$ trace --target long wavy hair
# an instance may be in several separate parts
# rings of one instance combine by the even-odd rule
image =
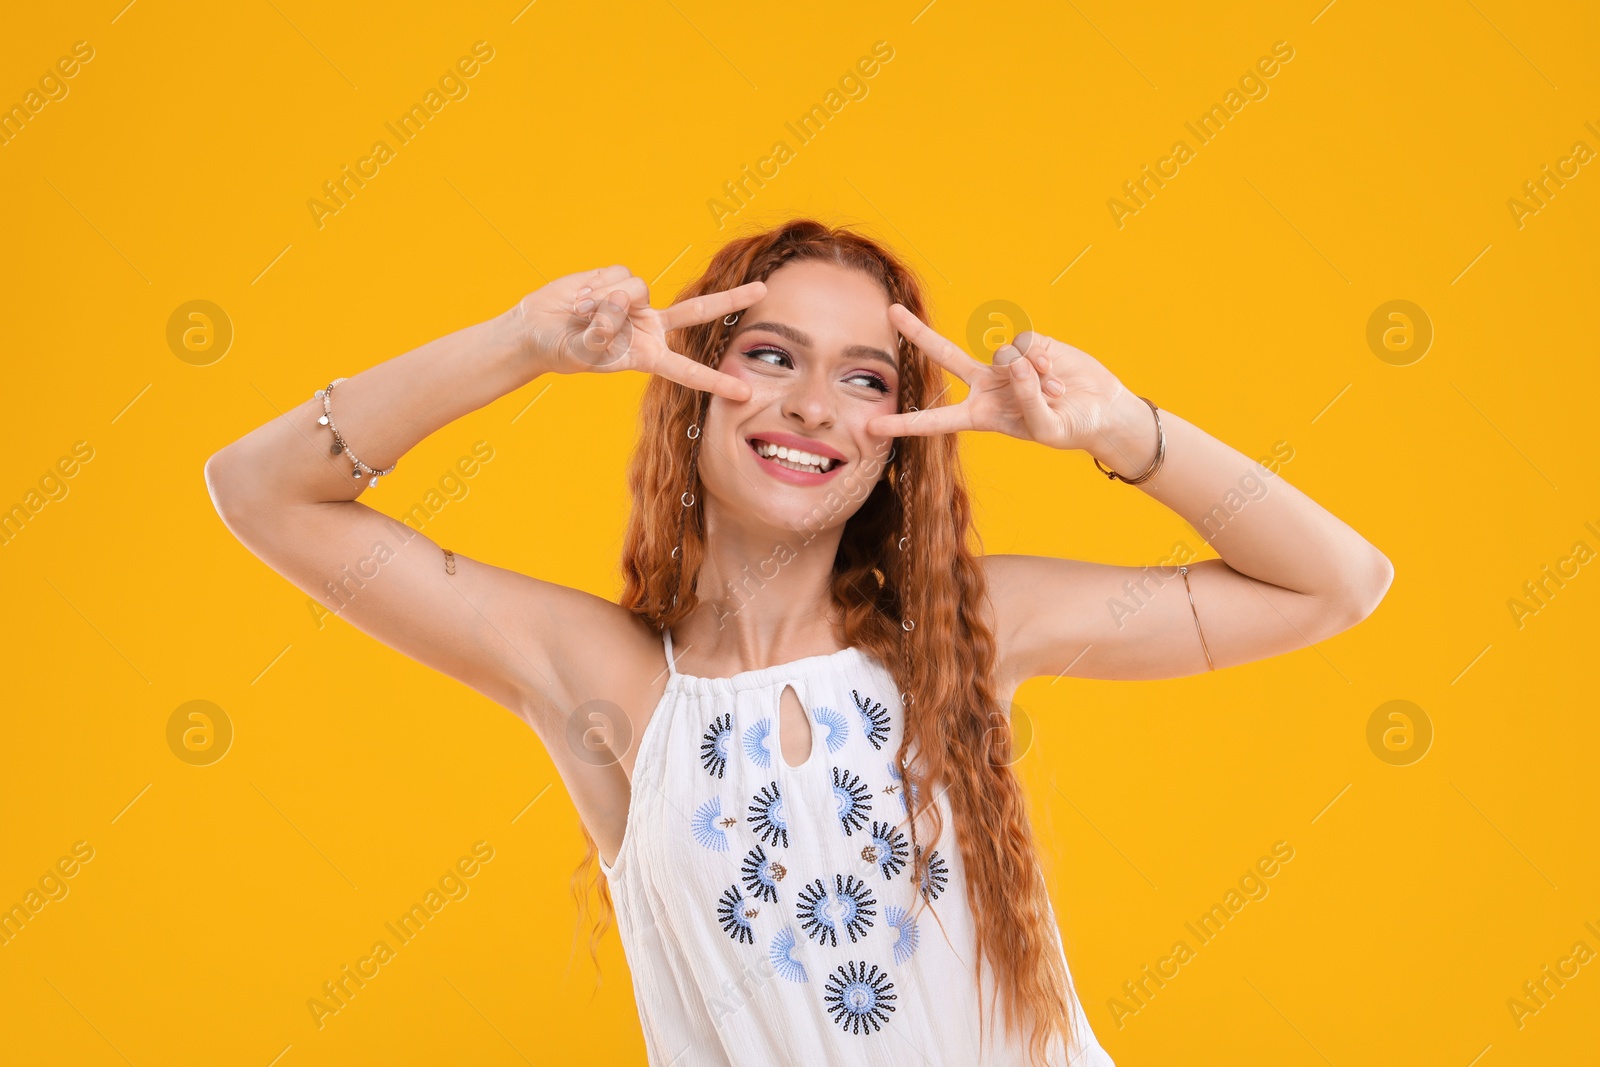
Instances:
[[[980,548],[954,434],[896,438],[887,471],[845,526],[831,574],[831,597],[842,615],[845,644],[867,650],[892,672],[902,693],[910,695],[898,760],[904,776],[913,844],[921,812],[930,811],[937,841],[944,822],[938,804],[912,782],[945,783],[972,904],[978,957],[975,976],[981,1004],[984,960],[995,968],[1007,1026],[1014,1034],[1030,1021],[1029,1058],[1043,1065],[1052,1039],[1073,1050],[1074,1027],[1069,984],[1021,785],[1016,775],[1010,716],[995,695],[996,642],[980,613],[986,580],[969,540]],[[695,611],[696,580],[705,550],[704,494],[697,477],[691,486],[688,428],[700,418],[707,395],[661,376],[650,376],[641,404],[641,430],[627,477],[633,500],[621,560],[625,583],[620,604],[662,630]],[[803,217],[726,243],[702,274],[678,293],[678,301],[766,278],[791,260],[822,260],[864,272],[882,286],[888,296],[927,322],[923,289],[912,271],[889,249],[859,233]],[[900,410],[944,405],[943,369],[909,342],[901,340]],[[586,854],[572,877],[572,894],[586,913],[590,891],[596,891],[603,907],[589,937],[591,957],[615,911],[594,840],[585,827]],[[671,332],[672,349],[714,368],[721,359],[729,330],[720,320]],[[913,883],[924,878],[928,857],[914,847]],[[909,526],[916,550],[905,554],[898,544]],[[908,773],[908,758],[914,750],[919,772]],[[686,489],[695,497],[687,509],[679,498]],[[674,558],[682,521],[682,554]]]

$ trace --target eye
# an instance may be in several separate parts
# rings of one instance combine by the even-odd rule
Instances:
[[[852,375],[849,380],[861,380],[866,382],[868,387],[886,394],[891,390],[888,385],[880,376],[863,371]]]
[[[760,357],[770,354],[775,355],[788,362],[789,358],[787,354],[778,349],[770,347],[758,347],[746,351],[745,355],[750,358],[765,362]]]
[[[788,354],[779,349],[768,346],[761,346],[747,350],[744,354],[748,358],[773,365],[793,366]],[[850,376],[846,381],[861,382],[867,387],[884,394],[891,392],[890,387],[882,377],[865,371],[860,371]],[[782,363],[773,363],[763,358],[768,355],[777,357]]]

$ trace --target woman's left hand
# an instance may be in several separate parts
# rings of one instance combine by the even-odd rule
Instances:
[[[875,417],[867,425],[868,432],[885,437],[937,435],[961,430],[992,430],[1059,449],[1086,449],[1111,431],[1113,404],[1126,390],[1120,380],[1090,355],[1070,345],[1030,330],[996,350],[993,364],[979,361],[926,325],[898,302],[890,307],[890,321],[905,338],[969,386],[968,395],[956,404]]]

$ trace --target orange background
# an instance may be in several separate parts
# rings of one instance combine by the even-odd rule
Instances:
[[[962,339],[987,301],[1012,300],[1038,328],[1093,352],[1130,386],[1254,458],[1291,450],[1279,473],[1363,533],[1396,563],[1395,584],[1374,617],[1318,647],[1211,675],[1148,684],[1036,679],[1018,693],[1034,740],[1020,767],[1031,789],[1076,979],[1095,1030],[1120,1065],[1183,1063],[1538,1065],[1580,1062],[1600,1041],[1600,964],[1590,960],[1537,1010],[1515,1017],[1507,1002],[1583,943],[1600,954],[1593,648],[1600,616],[1600,495],[1592,437],[1600,195],[1596,12],[1585,4],[1263,5],[809,4],[773,9],[690,0],[643,4],[184,5],[115,0],[12,11],[0,43],[0,105],[26,109],[0,149],[9,410],[0,457],[0,506],[25,508],[0,545],[8,630],[0,906],[45,884],[64,888],[0,948],[6,1060],[75,1063],[642,1062],[642,1042],[620,945],[608,935],[598,996],[567,881],[581,851],[576,817],[536,736],[506,711],[328,617],[231,539],[209,503],[201,473],[208,455],[326,384],[501,310],[551,276],[620,261],[651,281],[662,305],[731,233],[800,212],[858,224],[907,254],[929,283],[937,329]],[[440,490],[425,532],[468,556],[613,596],[640,378],[546,379],[449,426],[416,448],[366,502],[398,516]],[[986,548],[1141,565],[1206,545],[1179,517],[1072,456],[992,435],[966,441]],[[479,841],[494,851],[430,925],[320,1029],[307,1005]],[[1136,1013],[1112,1009],[1124,991],[1281,840],[1294,857]],[[335,213],[307,207],[482,40],[493,52]],[[175,711],[200,699],[233,731],[223,759],[196,767],[168,737]],[[1209,144],[1187,130],[1282,41],[1293,51]],[[1368,741],[1369,719],[1390,700],[1410,701],[1433,734],[1425,755]],[[1183,139],[1193,156],[1120,227],[1107,203]],[[1374,311],[1399,299],[1434,333],[1427,352],[1368,344]],[[792,151],[735,213],[708,205],[781,139]],[[1534,214],[1507,205],[1582,142],[1590,155]],[[1565,582],[1519,623],[1508,602],[1567,557]],[[168,330],[175,310],[195,299],[213,303],[215,337]],[[837,111],[806,144],[786,128],[838,88]],[[893,56],[860,82],[840,80],[882,40]],[[482,441],[494,454],[467,480],[449,474]],[[80,40],[93,57],[40,87]]]

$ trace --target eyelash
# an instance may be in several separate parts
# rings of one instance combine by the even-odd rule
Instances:
[[[888,385],[880,376],[865,371],[861,371],[851,377],[866,377],[876,384],[866,386],[886,394],[891,391]],[[748,358],[755,358],[761,354],[772,353],[788,359],[788,354],[779,349],[768,346],[762,346],[748,350],[745,354]]]

